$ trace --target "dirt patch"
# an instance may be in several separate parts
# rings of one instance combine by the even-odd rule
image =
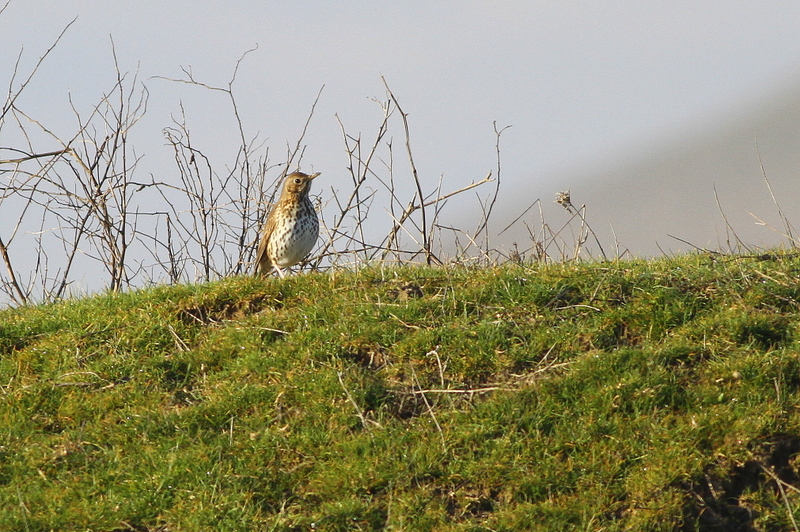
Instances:
[[[761,489],[768,489],[778,491],[778,480],[793,486],[800,486],[800,478],[792,465],[792,459],[800,450],[800,437],[793,435],[779,435],[752,444],[756,458],[741,464],[726,467],[716,464],[709,467],[701,478],[697,478],[682,484],[682,488],[689,494],[689,504],[685,507],[683,524],[678,530],[682,531],[719,532],[749,532],[758,530],[754,527],[754,521],[759,515],[756,509],[748,507],[742,500],[742,495]]]
[[[179,311],[179,319],[188,324],[212,325],[231,320],[237,320],[259,312],[267,308],[280,308],[283,304],[276,298],[256,297],[249,300],[239,300],[221,299],[185,308]]]

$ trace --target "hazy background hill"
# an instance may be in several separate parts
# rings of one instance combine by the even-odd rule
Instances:
[[[727,248],[729,235],[714,196],[715,187],[722,210],[739,238],[748,245],[765,247],[789,242],[778,233],[759,224],[750,212],[779,231],[784,229],[760,167],[759,150],[765,173],[777,200],[790,222],[795,222],[800,212],[800,83],[795,83],[791,88],[772,97],[730,110],[730,116],[664,137],[660,141],[634,146],[625,154],[615,154],[594,167],[583,167],[552,175],[547,181],[553,184],[544,190],[536,186],[536,196],[542,198],[547,222],[554,226],[567,219],[566,212],[552,201],[557,191],[570,189],[574,205],[586,204],[588,218],[608,252],[613,239],[611,224],[622,247],[637,255],[657,255],[664,251],[690,250],[689,246],[667,235],[674,235],[700,247]],[[513,191],[503,198],[504,206],[513,217],[521,213],[520,198],[527,194],[516,182],[507,187]],[[505,245],[517,241],[521,244],[527,237],[524,227],[519,224],[501,239]],[[729,239],[736,244],[732,232]]]

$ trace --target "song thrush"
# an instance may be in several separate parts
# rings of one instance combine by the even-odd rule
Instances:
[[[256,274],[269,275],[274,269],[281,277],[285,276],[282,269],[295,265],[306,258],[316,243],[319,233],[319,223],[316,212],[309,197],[310,183],[319,173],[308,175],[301,172],[295,172],[286,176],[280,196],[268,216],[262,230],[262,234],[256,256]]]

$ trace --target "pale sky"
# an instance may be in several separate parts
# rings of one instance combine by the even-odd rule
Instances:
[[[448,190],[481,178],[495,167],[493,123],[512,126],[502,136],[503,204],[512,218],[537,197],[550,204],[556,191],[571,185],[589,190],[613,187],[617,169],[664,157],[664,147],[683,139],[717,133],[800,87],[800,3],[795,0],[753,1],[539,1],[277,2],[12,0],[0,17],[0,87],[8,87],[14,63],[21,52],[20,70],[26,73],[67,24],[77,18],[24,93],[19,105],[66,136],[75,128],[69,100],[86,113],[115,80],[110,43],[113,37],[121,70],[137,73],[149,90],[148,110],[135,132],[136,152],[144,155],[140,172],[159,176],[171,171],[172,158],[162,133],[183,102],[196,143],[223,166],[234,157],[238,139],[227,101],[222,96],[155,77],[180,77],[182,67],[207,84],[225,86],[244,51],[258,47],[243,60],[234,87],[247,134],[264,138],[276,163],[298,136],[318,90],[325,86],[307,136],[303,170],[322,172],[317,191],[325,200],[326,190],[347,179],[345,155],[336,113],[351,133],[373,136],[382,115],[372,97],[383,98],[382,75],[409,116],[414,154],[422,178],[433,187],[441,175]],[[669,231],[668,219],[642,220],[642,225],[659,229],[628,246],[652,253],[649,243]],[[10,143],[0,128],[0,147]],[[578,198],[591,207],[592,197]]]
[[[13,0],[2,16],[0,59],[9,66],[22,48],[24,65],[30,65],[73,17],[77,19],[26,95],[28,101],[57,116],[68,94],[91,105],[113,80],[109,35],[113,37],[122,70],[139,70],[151,93],[149,117],[156,138],[177,97],[183,99],[200,130],[205,126],[203,104],[193,116],[192,89],[150,79],[154,76],[178,77],[181,67],[191,67],[197,77],[212,84],[226,84],[238,57],[257,44],[258,50],[245,58],[235,87],[250,131],[260,131],[277,145],[295,137],[320,86],[326,86],[309,143],[309,161],[332,172],[343,159],[333,112],[365,131],[374,124],[377,111],[367,98],[383,96],[380,75],[384,75],[410,116],[419,156],[431,175],[479,175],[491,165],[492,121],[513,126],[504,139],[507,172],[537,183],[547,179],[547,173],[624,155],[629,150],[740,111],[742,106],[800,77],[800,3],[792,1],[564,2],[461,1],[419,2],[137,2],[77,1],[37,2]]]

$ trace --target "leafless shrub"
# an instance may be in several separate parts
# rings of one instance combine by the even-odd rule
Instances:
[[[317,95],[295,143],[287,144],[284,159],[271,164],[269,147],[255,135],[247,135],[234,92],[237,73],[249,50],[240,57],[226,86],[214,86],[196,79],[188,68],[181,78],[159,78],[221,95],[227,102],[238,133],[238,148],[227,165],[215,161],[194,141],[184,107],[163,132],[175,162],[172,170],[146,180],[134,178],[142,156],[132,148],[129,135],[147,109],[148,89],[132,74],[121,71],[111,42],[117,76],[113,85],[87,114],[71,102],[77,132],[65,138],[16,106],[17,99],[53,47],[47,50],[27,78],[15,85],[16,69],[0,117],[0,127],[13,125],[17,145],[0,146],[0,178],[0,205],[5,220],[15,220],[0,227],[0,257],[7,273],[0,275],[0,290],[14,303],[65,298],[82,272],[104,270],[107,289],[116,290],[162,282],[197,282],[250,272],[260,227],[285,175],[301,164],[305,150],[304,140],[323,89]],[[500,190],[500,137],[507,128],[494,125],[496,168],[476,181],[443,191],[444,175],[433,176],[415,164],[411,122],[384,79],[385,96],[374,100],[381,112],[375,133],[368,140],[348,131],[337,115],[348,162],[349,186],[331,190],[327,202],[318,201],[324,237],[305,265],[315,270],[379,262],[440,264],[446,262],[489,264],[502,260],[553,260],[567,246],[561,232],[572,223],[552,232],[540,211],[540,228],[529,230],[532,246],[505,254],[491,247],[489,224]],[[490,182],[496,183],[486,196],[477,195],[479,218],[474,231],[457,228],[443,220],[450,199],[477,191]],[[580,223],[573,260],[592,231],[585,221],[585,207],[571,213]],[[396,163],[395,137],[402,139],[403,165]],[[445,258],[444,244],[455,245],[455,254]],[[32,266],[17,258],[34,255]]]
[[[24,302],[30,299],[35,283],[41,284],[42,297],[50,299],[63,297],[71,281],[76,262],[80,255],[103,265],[109,277],[107,286],[116,291],[130,283],[126,257],[135,232],[135,220],[130,209],[130,199],[135,192],[131,179],[138,160],[128,144],[128,134],[146,108],[147,92],[134,77],[130,80],[117,69],[117,80],[85,118],[73,104],[72,109],[77,122],[77,132],[66,140],[17,107],[16,100],[33,76],[33,71],[15,91],[11,90],[3,108],[1,128],[11,117],[17,134],[25,144],[24,148],[0,148],[18,156],[0,162],[9,169],[2,169],[7,178],[0,197],[5,212],[17,211],[16,223],[9,237],[3,244],[3,254],[9,276],[3,286],[6,293],[14,299]],[[27,284],[24,288],[12,268],[9,250],[28,216],[39,218],[41,230],[35,236],[39,257]],[[49,269],[49,257],[58,246],[66,258],[54,272]],[[61,149],[41,153],[34,145],[34,138],[43,138]],[[53,48],[55,44],[39,59],[34,72]]]
[[[428,192],[414,160],[408,116],[401,108],[399,102],[384,79],[385,96],[383,100],[373,99],[383,112],[373,141],[365,143],[361,134],[349,134],[341,120],[337,115],[349,163],[347,167],[352,183],[352,189],[348,192],[332,190],[333,200],[337,211],[330,224],[324,223],[326,238],[318,253],[311,260],[312,267],[321,267],[325,264],[347,264],[346,256],[353,257],[350,263],[378,261],[408,262],[421,258],[426,264],[442,264],[442,260],[433,246],[437,230],[443,227],[438,222],[442,207],[447,200],[491,181],[491,171],[485,178],[447,193],[441,193],[441,179],[437,180],[435,188]],[[390,132],[395,115],[399,117],[409,169],[405,185],[399,181],[395,167],[394,142]],[[366,220],[377,197],[385,198],[384,208],[388,230],[380,240],[372,239],[382,224],[374,222],[375,214],[371,215],[368,234]],[[407,189],[412,189],[410,198],[404,199]],[[414,244],[405,244],[408,239]]]

